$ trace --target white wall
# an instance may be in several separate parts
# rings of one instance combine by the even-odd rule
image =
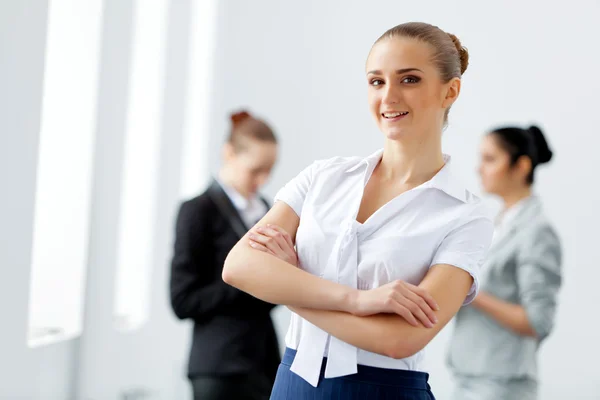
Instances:
[[[600,2],[579,1],[566,4],[535,1],[463,2],[333,1],[284,2],[232,0],[227,2],[222,14],[215,81],[215,117],[211,165],[214,170],[218,163],[218,149],[228,127],[226,115],[233,108],[246,105],[272,122],[282,139],[282,157],[266,192],[271,194],[313,159],[338,155],[365,155],[382,145],[382,138],[368,115],[363,64],[371,44],[386,29],[399,23],[415,20],[430,22],[458,35],[470,52],[471,64],[464,78],[461,97],[451,112],[451,125],[445,133],[445,151],[453,155],[457,169],[471,188],[480,191],[476,175],[477,147],[483,131],[497,124],[537,122],[544,128],[557,156],[552,164],[538,172],[537,190],[543,198],[548,212],[561,234],[564,246],[564,282],[556,329],[541,350],[541,398],[545,400],[572,398],[571,390],[577,387],[577,399],[600,399],[600,376],[596,361],[600,355],[597,333],[591,326],[597,313],[591,306],[600,303],[600,295],[596,288],[600,273],[595,264],[596,227],[600,221],[596,205],[600,199],[593,161],[600,141],[597,131],[600,121],[598,106],[600,59],[598,50]],[[431,345],[429,353],[433,387],[439,399],[444,400],[452,383],[444,364],[444,352],[450,330],[446,329]],[[286,330],[287,313],[278,310],[278,331]]]

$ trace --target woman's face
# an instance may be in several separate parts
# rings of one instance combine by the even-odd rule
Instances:
[[[262,141],[250,138],[246,138],[242,149],[235,151],[230,144],[226,144],[225,155],[225,161],[226,167],[232,172],[230,175],[230,184],[242,195],[248,198],[255,195],[258,191],[268,180],[277,158],[277,144],[272,142]]]
[[[441,81],[439,72],[432,62],[432,50],[429,45],[418,40],[406,38],[389,38],[375,44],[370,53],[366,65],[368,88],[368,99],[370,111],[378,126],[388,139],[395,140],[415,138],[422,140],[422,135],[434,132],[440,133],[443,125],[445,111],[457,98],[460,88],[460,80],[456,78],[445,84]]]
[[[489,193],[501,196],[505,196],[515,189],[524,185],[524,173],[518,165],[512,166],[509,153],[501,147],[498,141],[494,134],[488,134],[483,138],[480,149],[480,158],[479,173],[484,190]]]

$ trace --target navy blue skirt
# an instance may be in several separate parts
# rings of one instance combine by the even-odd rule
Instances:
[[[358,365],[358,373],[338,378],[323,379],[327,359],[325,357],[322,366],[318,386],[315,388],[290,370],[290,368],[297,351],[287,348],[279,367],[270,400],[366,400],[435,400],[428,383],[429,374],[423,372],[387,369]]]

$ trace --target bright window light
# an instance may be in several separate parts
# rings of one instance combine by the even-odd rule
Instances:
[[[89,231],[93,154],[96,123],[96,102],[101,26],[103,7],[102,0],[51,0],[49,4],[40,137],[39,142],[34,213],[31,278],[29,298],[28,345],[34,347],[80,336],[82,328]]]
[[[192,24],[190,46],[189,85],[184,127],[183,154],[181,166],[181,198],[188,198],[197,194],[207,182],[209,176],[208,171],[209,164],[208,160],[210,100],[216,37],[215,32],[217,16],[217,0],[205,0],[192,3]]]
[[[134,10],[132,53],[132,64],[130,72],[129,102],[127,119],[120,209],[115,301],[114,306],[114,321],[117,329],[126,331],[138,328],[147,321],[149,314],[151,274],[152,269],[156,218],[156,201],[158,193],[158,170],[160,158],[160,134],[162,118],[162,108],[165,58],[166,26],[168,15],[168,0],[155,0],[150,2],[137,0]]]

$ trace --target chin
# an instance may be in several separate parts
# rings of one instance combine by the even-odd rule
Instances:
[[[410,136],[410,131],[406,129],[402,129],[394,128],[392,129],[387,129],[383,131],[387,139],[392,140],[402,140]]]
[[[494,195],[500,195],[497,189],[493,187],[490,187],[490,185],[487,185],[483,184],[482,187],[483,187],[483,191],[487,194]]]

